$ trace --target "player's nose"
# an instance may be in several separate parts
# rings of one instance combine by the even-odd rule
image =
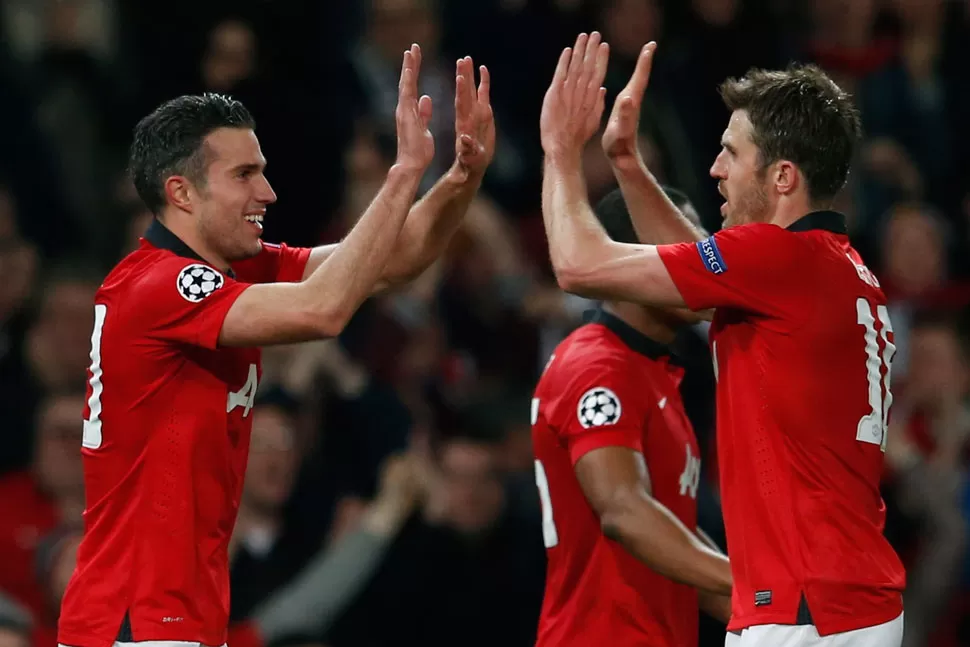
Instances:
[[[714,161],[709,171],[710,176],[716,179],[726,179],[726,166],[724,162],[724,154],[722,151]]]
[[[263,204],[271,204],[277,202],[277,195],[266,178],[264,177],[262,182],[258,186],[256,194],[256,199]]]

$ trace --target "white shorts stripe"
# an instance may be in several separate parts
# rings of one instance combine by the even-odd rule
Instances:
[[[127,642],[121,642],[117,641],[113,643],[113,647],[207,647],[199,642],[177,641],[149,641]],[[58,647],[68,647],[70,646],[58,643]],[[219,647],[228,647],[225,643]]]
[[[726,633],[725,647],[898,647],[902,644],[904,621],[902,613],[897,618],[887,623],[822,637],[813,625],[780,625],[774,624],[754,626],[743,630],[740,634]]]

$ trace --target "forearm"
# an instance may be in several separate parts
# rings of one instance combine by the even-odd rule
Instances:
[[[257,626],[266,644],[294,635],[319,635],[325,632],[366,585],[377,570],[407,517],[403,508],[391,508],[379,503],[371,506],[360,529],[350,533],[335,544],[319,553],[290,585],[272,596],[255,610],[251,619]]]
[[[726,624],[729,622],[731,614],[731,594],[724,595],[718,594],[709,591],[699,590],[698,600],[700,609],[712,617]],[[719,554],[723,554],[720,548],[702,529],[698,528],[697,534],[701,541],[709,548]]]
[[[730,621],[731,613],[731,595],[716,594],[708,591],[699,590],[698,595],[698,601],[700,609],[708,615],[725,624]]]
[[[410,209],[393,252],[387,263],[381,276],[382,282],[393,285],[407,282],[417,277],[432,264],[437,257],[441,255],[461,223],[481,184],[481,177],[463,178],[454,166]]]
[[[731,595],[732,581],[729,563],[726,557],[707,547],[701,539],[684,526],[670,511],[644,492],[637,492],[625,497],[623,502],[605,513],[600,520],[605,536],[617,541],[635,557],[660,574],[681,583],[720,595]]]
[[[353,229],[302,284],[305,292],[319,309],[336,311],[340,320],[347,320],[372,291],[398,241],[421,178],[421,173],[395,165],[391,169],[383,186]]]
[[[602,256],[603,247],[608,244],[609,238],[597,220],[588,201],[586,186],[579,157],[565,156],[547,156],[544,165],[542,200],[543,218],[549,243],[550,259],[555,273],[561,284],[581,275]]]
[[[704,231],[694,226],[674,204],[666,194],[657,180],[638,156],[624,156],[611,159],[612,167],[638,237],[641,242],[649,242],[655,244],[670,244],[679,242],[702,240],[708,236]]]

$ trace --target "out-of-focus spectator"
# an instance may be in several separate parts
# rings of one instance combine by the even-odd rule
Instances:
[[[39,408],[33,434],[34,442],[32,463],[28,469],[9,473],[0,478],[0,553],[6,556],[0,563],[0,588],[30,610],[39,621],[49,621],[52,610],[49,599],[36,580],[35,552],[42,537],[59,525],[80,523],[84,500],[81,459],[79,451],[81,428],[78,419],[84,405],[83,392],[74,391],[47,396]]]
[[[910,321],[914,314],[923,309],[944,309],[956,311],[970,304],[970,285],[960,281],[951,280],[949,265],[950,247],[954,240],[952,226],[935,210],[925,204],[911,203],[900,203],[890,213],[885,223],[881,244],[882,270],[879,275],[883,289],[887,296],[897,351],[892,364],[897,376],[906,375],[909,356],[909,333]]]
[[[30,631],[31,625],[29,614],[12,601],[0,593],[0,647],[30,647]]]
[[[964,71],[956,62],[969,56],[966,21],[960,18],[960,6],[945,0],[894,0],[888,4],[897,34],[897,55],[893,61],[864,79],[857,90],[868,138],[866,166],[871,177],[865,198],[867,217],[874,220],[896,200],[918,198],[946,210],[953,208],[959,197],[958,187],[966,168],[961,163],[967,155],[955,145],[968,131],[963,116],[968,108],[968,80]]]
[[[0,470],[20,466],[25,459],[30,443],[28,431],[32,423],[29,390],[23,378],[25,371],[24,345],[28,324],[28,303],[33,291],[39,260],[35,247],[21,237],[17,224],[12,195],[0,184],[0,276],[6,277],[0,284],[0,408],[3,412],[7,431],[4,451],[0,460]]]
[[[890,471],[890,494],[900,518],[893,528],[895,545],[900,549],[908,570],[905,598],[907,619],[904,646],[914,647],[956,644],[955,633],[958,619],[967,605],[966,594],[962,598],[952,596],[961,582],[962,566],[967,556],[968,520],[962,508],[963,489],[970,463],[970,410],[966,401],[970,392],[970,366],[966,344],[952,320],[935,316],[916,319],[911,332],[911,358],[906,383],[897,393],[887,449],[887,460]]]
[[[241,82],[251,77],[254,73],[257,60],[256,45],[256,36],[249,25],[239,20],[230,19],[221,22],[212,29],[202,61],[202,79],[207,88],[216,92],[230,92]]]
[[[454,153],[451,147],[440,144],[452,140],[452,129],[454,122],[454,87],[450,65],[440,59],[440,23],[432,1],[428,0],[373,0],[370,5],[367,36],[361,43],[353,60],[367,110],[374,118],[374,124],[382,135],[392,136],[394,132],[394,118],[401,53],[413,43],[421,43],[422,59],[419,80],[419,93],[431,96],[435,104],[429,127],[437,143],[435,159],[425,176],[422,192],[451,165]]]
[[[258,402],[251,413],[254,417],[249,459],[239,511],[231,545],[231,618],[236,619],[246,618],[255,606],[297,573],[317,547],[311,534],[302,532],[299,524],[285,518],[286,506],[291,494],[299,466],[293,415],[296,403],[279,394],[273,394]]]
[[[413,519],[393,546],[384,563],[360,599],[337,624],[326,640],[335,646],[366,644],[376,647],[399,644],[405,634],[412,643],[426,645],[531,645],[535,638],[536,620],[543,590],[544,561],[536,556],[542,549],[537,519],[518,519],[506,503],[494,442],[452,437],[438,447],[437,473],[425,509],[424,519]],[[373,623],[373,617],[381,617],[381,623]]]
[[[78,265],[66,265],[51,271],[44,283],[36,315],[27,334],[26,355],[30,373],[29,378],[39,393],[48,390],[62,390],[76,387],[86,379],[86,370],[90,361],[90,340],[93,323],[93,310],[92,305],[101,277],[98,271]]]

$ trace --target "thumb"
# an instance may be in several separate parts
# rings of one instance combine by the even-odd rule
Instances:
[[[422,125],[426,129],[430,122],[432,115],[432,99],[427,95],[422,95],[418,103],[418,110]]]
[[[634,127],[639,118],[637,102],[630,96],[623,96],[619,101],[619,107],[618,114],[620,125],[627,129]]]

